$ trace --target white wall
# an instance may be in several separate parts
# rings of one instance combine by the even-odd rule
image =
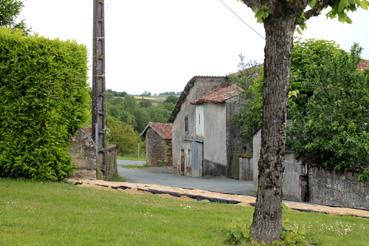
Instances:
[[[225,104],[204,104],[204,115],[205,119],[204,132],[204,160],[205,160],[226,166],[227,165],[226,132],[226,109]]]
[[[204,136],[204,106],[202,105],[196,105],[196,135],[202,137]]]

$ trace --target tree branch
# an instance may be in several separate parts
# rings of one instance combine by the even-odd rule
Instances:
[[[309,10],[305,12],[304,13],[305,20],[307,20],[312,17],[317,16],[321,13],[322,10],[328,6],[328,4],[329,0],[319,0],[312,9]]]
[[[261,1],[259,0],[241,0],[243,3],[253,10],[254,10],[261,5]]]

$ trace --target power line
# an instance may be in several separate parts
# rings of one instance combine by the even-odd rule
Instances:
[[[260,37],[264,40],[265,40],[264,36],[262,35],[258,32],[244,20],[234,11],[222,0],[218,0],[232,13],[243,23],[250,29],[254,32]]]
[[[106,11],[108,11],[112,2],[112,0],[110,0],[107,2]]]

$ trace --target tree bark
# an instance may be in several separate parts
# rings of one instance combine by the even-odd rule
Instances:
[[[252,239],[262,242],[269,243],[274,240],[279,240],[282,227],[282,181],[283,167],[282,163],[284,155],[286,134],[286,120],[287,116],[288,88],[290,68],[290,56],[293,43],[293,35],[295,28],[296,16],[291,14],[277,17],[269,16],[264,22],[266,38],[264,69],[265,75],[263,101],[263,116],[261,138],[261,146],[260,159],[258,165],[259,172],[258,177],[258,184],[256,205],[251,230]]]

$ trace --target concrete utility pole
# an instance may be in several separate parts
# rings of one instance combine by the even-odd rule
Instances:
[[[105,99],[105,34],[104,27],[105,29],[104,16],[104,0],[94,0],[93,9],[93,89],[93,97],[92,102],[93,106],[92,123],[92,137],[96,146],[97,162],[96,164],[97,178],[102,178],[104,169],[107,165],[108,159],[106,148],[107,147],[106,140],[106,122]]]

